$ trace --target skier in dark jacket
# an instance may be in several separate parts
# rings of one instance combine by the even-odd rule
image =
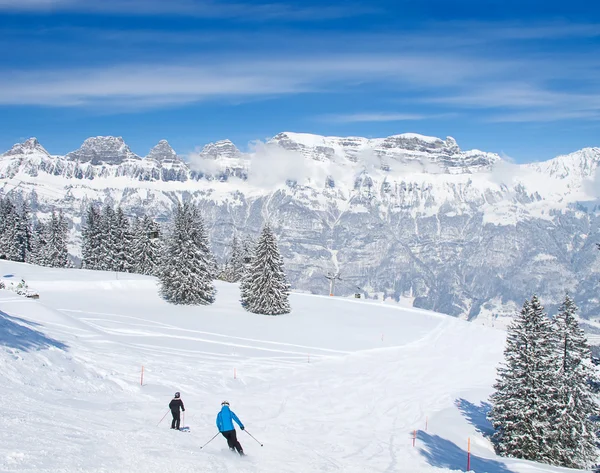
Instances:
[[[180,393],[176,392],[173,398],[169,404],[169,407],[171,411],[173,418],[171,426],[171,429],[175,429],[180,430],[180,410],[185,411],[184,405],[180,397]]]
[[[242,447],[237,438],[236,430],[235,430],[233,422],[234,420],[243,431],[245,427],[233,411],[230,410],[229,403],[228,401],[223,401],[221,411],[217,414],[216,423],[220,433],[227,439],[228,446],[233,452],[234,448],[242,457],[244,454]]]

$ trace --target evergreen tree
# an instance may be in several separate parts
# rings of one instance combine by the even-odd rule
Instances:
[[[57,213],[53,210],[50,221],[46,226],[45,236],[46,238],[45,261],[46,265],[53,267],[58,267],[62,268],[71,266],[69,258],[67,245],[68,241],[68,226],[66,221],[62,212]]]
[[[289,313],[291,309],[288,301],[289,289],[284,270],[283,261],[279,251],[276,239],[269,225],[265,225],[257,244],[247,272],[241,284],[241,298],[242,306],[250,312],[269,315],[277,315]]]
[[[113,258],[115,271],[124,272],[131,272],[134,263],[132,254],[133,232],[132,232],[129,220],[124,213],[121,207],[118,206],[114,216],[114,225],[112,229],[113,235],[113,248],[114,254]]]
[[[102,253],[101,254],[103,236],[102,231],[102,216],[97,208],[92,203],[88,208],[86,216],[85,224],[82,230],[82,268],[87,269],[101,269]]]
[[[100,253],[100,258],[97,269],[108,271],[117,271],[118,266],[116,245],[117,237],[116,218],[114,210],[111,205],[105,205],[102,210],[100,224],[101,233],[99,255]]]
[[[228,282],[233,282],[231,283],[239,282],[244,276],[246,268],[244,261],[244,249],[237,236],[234,235],[232,242],[230,256],[222,272],[222,279]]]
[[[33,222],[29,205],[24,201],[21,205],[20,211],[18,212],[17,221],[16,243],[18,251],[18,261],[25,262],[28,258],[32,250],[33,234]]]
[[[47,251],[47,227],[45,223],[41,221],[38,221],[35,227],[33,235],[32,250],[28,262],[42,266],[49,266]]]
[[[555,355],[556,339],[551,323],[537,297],[533,296],[530,302],[525,300],[522,310],[508,329],[504,364],[498,370],[499,377],[495,386],[496,392],[490,397],[493,405],[489,415],[495,430],[493,438],[498,453],[507,456],[555,464],[555,454],[551,441],[552,423],[556,416],[556,375],[558,368]]]
[[[597,411],[589,382],[596,377],[591,361],[591,352],[583,331],[579,326],[576,316],[577,308],[572,298],[567,294],[554,321],[554,325],[557,336],[557,356],[559,364],[557,403],[557,418],[553,428],[554,434],[553,439],[557,460],[556,464],[567,467],[584,469],[593,465],[597,455],[595,431],[591,418]]]
[[[175,212],[173,227],[166,244],[159,271],[159,277],[161,285],[161,294],[167,301],[177,304],[210,304],[214,301],[215,291],[213,280],[215,276],[214,269],[214,258],[211,253],[208,244],[208,238],[200,215],[196,207],[189,203],[178,206]]]
[[[151,217],[145,216],[141,219],[139,219],[134,223],[133,230],[132,255],[132,271],[139,274],[152,275],[157,275],[161,257],[162,243],[160,237],[160,229],[158,224],[153,221]]]
[[[0,200],[0,258],[22,262],[26,260],[31,249],[32,222],[28,207],[25,205],[18,211],[11,199],[7,197]]]
[[[218,264],[210,248],[210,244],[208,236],[208,232],[206,228],[199,208],[195,204],[190,204],[193,233],[192,231],[192,237],[195,243],[207,257],[208,261],[208,275],[211,281],[216,280],[219,270]]]

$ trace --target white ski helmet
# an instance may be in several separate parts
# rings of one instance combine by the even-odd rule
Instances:
[[[230,404],[227,400],[223,400],[225,401],[222,401],[221,405],[224,406],[224,405],[229,406]]]

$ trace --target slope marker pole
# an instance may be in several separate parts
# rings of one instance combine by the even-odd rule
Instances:
[[[467,462],[467,472],[470,471],[471,453],[471,447],[470,436],[468,439],[468,443]]]
[[[144,372],[144,367],[142,364],[141,372],[141,376],[140,385],[143,386]]]

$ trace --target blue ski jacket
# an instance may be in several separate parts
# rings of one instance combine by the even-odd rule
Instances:
[[[234,430],[233,420],[239,425],[242,430],[244,430],[244,426],[237,416],[232,412],[228,406],[224,405],[221,410],[218,414],[216,420],[216,424],[220,432],[225,432],[229,431]]]

